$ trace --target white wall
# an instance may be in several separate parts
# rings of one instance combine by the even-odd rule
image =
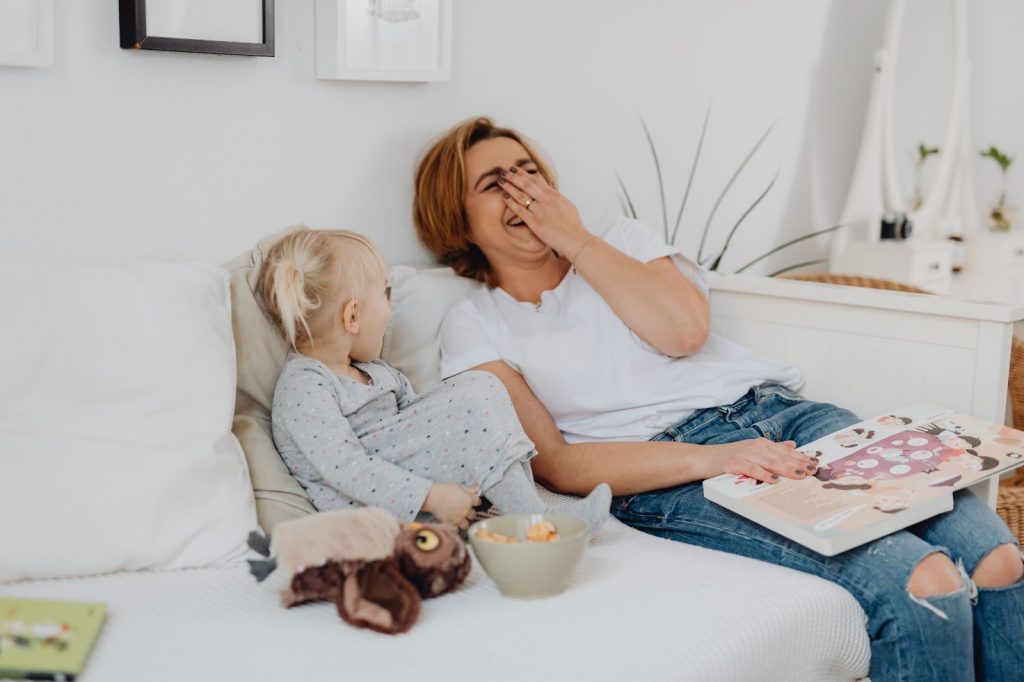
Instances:
[[[992,144],[1020,159],[1009,169],[1009,203],[1019,205],[1024,198],[1024,160],[1020,160],[1024,147],[1024,90],[1021,86],[1020,70],[1024,63],[1024,43],[1019,39],[1024,27],[1024,3],[1019,0],[970,0],[969,30],[972,67],[972,143],[975,150],[987,149]],[[948,94],[952,81],[949,65],[952,59],[952,12],[948,3],[935,0],[909,0],[905,17],[900,60],[896,73],[897,81],[895,128],[896,159],[905,196],[909,199],[913,194],[914,165],[917,145],[923,141],[930,146],[941,146],[945,132]],[[997,199],[1001,188],[1001,175],[996,164],[975,154],[973,160],[979,216],[987,212]],[[932,157],[925,165],[923,176],[925,190],[938,166],[938,158]]]
[[[0,248],[60,249],[86,253],[114,250],[134,257],[225,259],[246,248],[261,235],[298,222],[363,230],[378,240],[391,262],[426,263],[430,258],[414,240],[410,215],[414,159],[429,139],[460,118],[483,112],[527,132],[554,160],[565,190],[594,229],[617,210],[614,171],[621,171],[648,222],[660,222],[653,170],[636,114],[643,114],[659,146],[672,216],[680,201],[706,107],[712,105],[711,124],[679,243],[693,249],[715,198],[754,141],[774,121],[776,128],[717,213],[712,248],[779,170],[774,189],[744,224],[723,269],[732,269],[781,241],[837,221],[862,126],[873,48],[880,42],[884,0],[816,0],[519,0],[455,0],[453,81],[433,84],[322,82],[314,78],[314,18],[311,0],[277,0],[277,57],[270,59],[120,50],[116,1],[57,0],[56,64],[48,69],[0,68]],[[823,241],[769,261],[770,269],[825,254]]]
[[[1024,30],[1024,3],[1019,0],[974,0],[971,4],[971,37],[974,80],[974,100],[972,133],[976,148],[982,149],[994,144],[1017,158],[1009,173],[1009,203],[1018,207],[1017,228],[1024,222],[1024,213],[1018,209],[1024,204],[1024,80],[1021,75],[1024,64],[1024,42],[1020,39]],[[976,170],[979,192],[978,201],[987,210],[997,198],[1000,176],[996,165],[989,159],[981,159]]]

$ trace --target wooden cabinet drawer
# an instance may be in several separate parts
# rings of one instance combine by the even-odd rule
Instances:
[[[1005,249],[1000,249],[999,262],[1002,267],[1011,268],[1024,268],[1024,239],[1015,239],[1007,244]]]
[[[947,277],[951,271],[952,261],[952,252],[948,249],[924,249],[913,252],[910,260],[909,279],[911,283],[930,281]]]

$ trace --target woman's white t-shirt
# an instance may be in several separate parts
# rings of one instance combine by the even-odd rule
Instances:
[[[731,404],[755,385],[772,381],[796,390],[804,383],[799,369],[789,364],[757,355],[745,347],[712,333],[698,354],[675,359],[656,350],[625,325],[585,278],[571,270],[553,290],[543,292],[539,304],[518,301],[502,289],[479,285],[449,311],[441,325],[441,376],[448,377],[490,361],[502,360],[518,372],[551,415],[568,442],[625,440],[646,440],[682,421],[697,409]],[[645,224],[622,217],[602,236],[606,242],[644,263],[667,255],[704,295],[708,295],[707,272]]]

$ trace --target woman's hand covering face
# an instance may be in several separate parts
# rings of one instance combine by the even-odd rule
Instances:
[[[560,254],[570,256],[581,248],[592,237],[584,226],[576,206],[556,189],[547,183],[539,173],[512,166],[507,171],[503,170],[498,182],[504,193],[504,200],[510,211],[522,221],[542,241]]]

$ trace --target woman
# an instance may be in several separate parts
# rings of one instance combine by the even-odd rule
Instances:
[[[1024,568],[1014,537],[994,512],[969,492],[958,493],[955,510],[836,557],[823,557],[703,499],[701,480],[723,473],[744,474],[767,483],[814,474],[817,462],[794,448],[858,420],[846,409],[803,399],[793,391],[803,383],[799,371],[710,333],[706,272],[639,222],[621,219],[599,237],[585,227],[573,203],[558,191],[550,168],[521,134],[478,117],[456,125],[428,149],[417,170],[414,216],[420,241],[456,272],[482,283],[448,313],[441,330],[443,376],[473,369],[493,372],[506,386],[524,426],[540,453],[533,463],[535,475],[554,490],[579,494],[606,480],[615,492],[612,512],[625,523],[658,536],[772,562],[832,580],[852,593],[868,616],[873,679],[1013,679],[1024,650]]]

